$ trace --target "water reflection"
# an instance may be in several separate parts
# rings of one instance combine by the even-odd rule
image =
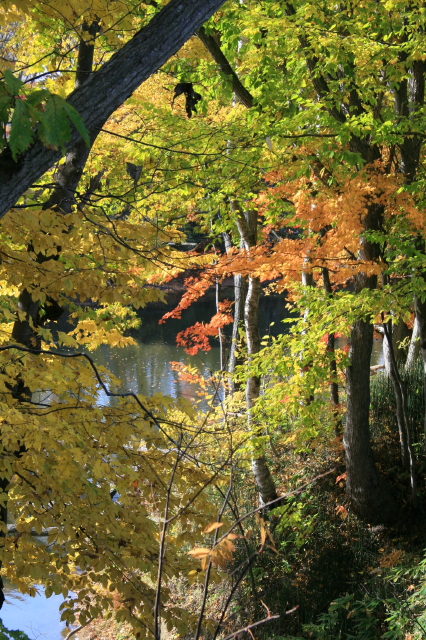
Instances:
[[[165,311],[155,311],[143,315],[141,328],[130,333],[136,341],[137,345],[121,348],[111,348],[106,345],[101,346],[93,356],[97,364],[105,366],[123,382],[123,386],[115,391],[139,393],[146,395],[158,393],[176,398],[181,397],[192,400],[196,391],[194,385],[180,380],[176,371],[172,369],[170,362],[177,362],[195,367],[207,378],[220,367],[219,341],[215,339],[210,339],[212,347],[210,351],[200,351],[194,356],[188,355],[183,348],[176,346],[176,334],[198,322],[208,322],[215,312],[214,302],[202,299],[183,312],[181,319],[171,319],[162,324],[158,323]],[[259,326],[261,336],[269,334],[276,335],[287,328],[280,321],[289,315],[285,307],[286,302],[284,296],[269,296],[261,298],[259,314]],[[112,400],[103,393],[99,395],[99,404],[107,404]],[[225,327],[227,349],[229,347],[231,328]]]

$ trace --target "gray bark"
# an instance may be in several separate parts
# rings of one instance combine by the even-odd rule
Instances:
[[[229,350],[227,365],[227,369],[230,374],[234,372],[237,364],[242,364],[242,360],[236,357],[240,330],[244,322],[244,310],[247,288],[247,278],[239,274],[234,274],[234,317],[232,331],[231,342]],[[232,249],[232,243],[230,235],[224,231],[223,238],[227,254]],[[229,392],[233,394],[236,389],[240,386],[234,382],[231,374],[228,381]]]
[[[259,278],[249,277],[246,301],[244,311],[245,328],[248,357],[250,363],[251,356],[259,352],[260,348],[260,337],[258,327],[258,310],[261,287]],[[264,505],[277,498],[276,488],[265,457],[261,456],[252,460],[252,469],[259,494],[259,501],[260,505]],[[256,376],[252,376],[247,380],[246,391],[246,399],[249,428],[250,427],[251,417],[251,410],[260,394],[260,378]]]
[[[405,369],[408,370],[413,367],[419,355],[420,351],[420,330],[419,321],[416,314],[415,318],[409,347],[406,361],[405,365]]]
[[[219,328],[218,332],[219,346],[219,357],[220,371],[224,371],[224,333],[222,328]],[[216,313],[219,313],[220,311],[219,307],[220,301],[221,284],[218,278],[216,278],[215,288],[216,300]]]
[[[370,364],[373,341],[373,326],[369,319],[355,321],[351,329],[350,340],[350,364],[346,372],[347,409],[344,436],[344,443],[347,466],[347,494],[354,512],[368,522],[378,524],[392,521],[396,516],[395,504],[389,488],[384,480],[377,471],[374,463],[371,445],[369,425],[370,391]],[[363,223],[366,230],[381,229],[383,210],[382,205],[370,205],[367,210]],[[379,257],[379,246],[362,238],[359,253],[359,259],[375,260]],[[368,276],[361,272],[354,277],[355,294],[366,288],[372,289],[377,286],[377,276]]]
[[[383,341],[383,350],[385,358],[385,368],[387,375],[391,378],[396,398],[397,412],[396,410],[401,452],[401,460],[402,464],[405,468],[409,468],[409,454],[407,444],[407,429],[408,423],[406,424],[406,406],[405,394],[402,394],[398,380],[398,372],[393,349],[392,328],[391,322],[387,326],[383,325],[385,333]]]
[[[391,333],[392,337],[392,354],[387,340],[384,338],[383,345],[383,353],[386,372],[390,377],[392,368],[392,357],[394,357],[398,365],[402,364],[406,360],[407,354],[407,348],[401,347],[400,345],[403,340],[409,336],[409,331],[407,326],[401,319],[397,323],[393,324]]]
[[[426,398],[426,300],[422,301],[417,295],[415,298],[415,304],[416,318],[418,323],[419,337],[419,341],[420,349],[423,361],[424,369],[424,393]],[[426,453],[426,415],[425,413],[424,424],[424,450]]]
[[[383,323],[385,335],[385,340],[387,343],[390,355],[391,364],[390,373],[396,399],[397,415],[397,419],[400,437],[402,464],[410,471],[411,493],[411,497],[413,506],[417,507],[417,495],[416,462],[411,440],[411,434],[408,414],[406,393],[405,386],[400,376],[393,346],[392,333],[392,322]]]
[[[239,337],[239,332],[244,322],[244,311],[247,289],[247,278],[239,274],[234,274],[234,318],[232,332],[231,342],[228,360],[228,372],[232,374],[235,370],[236,364],[241,364],[240,360],[236,356]],[[237,385],[230,379],[230,385],[231,393],[235,390]]]
[[[67,100],[79,113],[92,136],[96,136],[109,117],[120,107],[143,82],[160,68],[171,56],[175,54],[203,23],[223,4],[224,0],[171,0],[152,20],[118,51],[95,73],[81,86],[74,90]],[[48,149],[38,140],[14,162],[8,148],[0,154],[0,218],[16,203],[22,194],[48,170],[62,156],[62,152]],[[81,141],[81,135],[75,129],[67,146],[68,151]]]

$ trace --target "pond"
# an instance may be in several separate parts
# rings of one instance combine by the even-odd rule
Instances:
[[[207,298],[196,303],[182,314],[182,320],[172,319],[163,324],[158,323],[165,311],[158,309],[142,312],[142,326],[131,334],[136,341],[135,345],[120,349],[104,346],[92,354],[96,363],[107,367],[115,375],[123,381],[120,391],[138,392],[144,395],[154,392],[175,397],[193,398],[195,390],[191,384],[182,382],[170,365],[171,360],[196,366],[206,375],[218,369],[220,357],[218,340],[212,342],[212,349],[206,353],[201,351],[195,356],[190,356],[181,348],[176,347],[175,338],[177,333],[197,322],[208,322],[214,313],[214,302]],[[44,596],[42,587],[38,587],[38,595],[34,598],[21,594],[9,585],[5,588],[6,601],[0,613],[0,618],[7,629],[25,631],[31,640],[61,640],[70,632],[60,620],[59,606],[63,600],[62,596],[53,596],[47,600]],[[289,315],[285,307],[286,302],[283,296],[263,296],[261,300],[259,318],[261,336],[282,333],[285,328],[280,321]],[[381,362],[381,342],[375,341],[372,365]],[[104,395],[99,397],[100,404],[105,404],[110,400]]]

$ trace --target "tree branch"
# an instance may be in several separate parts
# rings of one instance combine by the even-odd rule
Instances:
[[[202,26],[196,33],[219,67],[220,71],[231,79],[233,91],[236,97],[245,107],[250,108],[253,106],[254,100],[250,92],[246,89],[226,58],[214,36],[206,33],[205,29]]]

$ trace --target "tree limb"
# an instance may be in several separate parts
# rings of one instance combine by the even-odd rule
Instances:
[[[205,29],[202,26],[196,33],[219,67],[220,71],[231,79],[233,91],[236,97],[246,108],[250,108],[253,106],[254,100],[251,94],[244,86],[227,59],[216,40],[212,35],[206,33]]]

